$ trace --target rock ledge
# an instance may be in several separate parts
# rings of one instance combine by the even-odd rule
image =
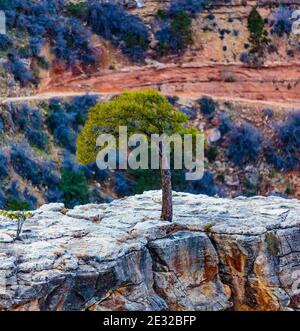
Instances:
[[[159,221],[161,192],[149,191],[141,195],[115,201],[109,204],[80,206],[67,211],[62,203],[45,205],[34,212],[34,216],[24,227],[21,241],[14,240],[16,225],[12,221],[2,218],[0,224],[0,310],[227,310],[283,310],[300,308],[300,293],[296,284],[300,275],[300,201],[274,197],[264,197],[225,199],[174,192],[174,223],[168,223]]]

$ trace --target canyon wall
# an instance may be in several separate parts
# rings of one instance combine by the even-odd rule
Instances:
[[[225,199],[182,193],[174,193],[174,223],[160,222],[161,191],[149,191],[142,195],[114,201],[110,204],[78,206],[71,210],[66,209],[63,204],[44,205],[34,212],[34,216],[26,223],[20,240],[14,240],[16,223],[2,217],[0,224],[0,310],[204,310],[282,310],[299,309],[300,297],[297,283],[300,267],[300,201],[274,197],[264,197]]]

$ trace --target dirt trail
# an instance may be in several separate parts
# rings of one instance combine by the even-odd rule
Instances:
[[[65,78],[52,77],[47,83],[42,85],[39,92],[42,93],[76,93],[88,91],[102,93],[118,93],[125,90],[138,89],[152,87],[160,89],[164,94],[177,95],[187,97],[192,97],[204,95],[210,95],[216,98],[237,99],[241,99],[270,102],[300,104],[300,63],[283,65],[283,64],[262,67],[258,68],[248,67],[238,64],[223,65],[225,64],[200,65],[194,62],[193,64],[175,65],[164,65],[148,67],[130,67],[117,72],[113,71],[107,71],[103,73],[98,73],[86,78],[83,77]]]
[[[117,71],[106,71],[87,77],[54,76],[43,82],[35,95],[30,96],[7,98],[0,98],[0,103],[15,102],[23,102],[45,100],[55,97],[69,97],[82,95],[88,92],[100,95],[104,99],[112,94],[117,94],[123,91],[151,87],[157,88],[165,95],[176,95],[184,99],[196,99],[203,95],[209,95],[218,100],[225,101],[230,101],[248,104],[285,108],[298,108],[300,104],[300,63],[273,65],[257,68],[249,67],[238,64],[232,64],[228,65],[222,64],[202,65],[194,63],[179,65],[165,65],[141,67],[130,67]]]
[[[61,98],[72,97],[84,95],[86,93],[80,92],[49,92],[47,93],[40,93],[33,95],[29,96],[11,97],[0,97],[0,104],[11,103],[9,102],[15,103],[36,101],[49,100],[56,97]],[[100,93],[92,93],[95,94],[100,95]]]
[[[61,98],[67,98],[71,97],[82,96],[86,94],[86,92],[49,92],[47,93],[40,93],[32,96],[10,97],[0,98],[0,104],[15,103],[31,102],[38,101],[49,100],[56,97]],[[300,102],[280,102],[268,101],[254,100],[242,98],[226,97],[217,97],[211,94],[206,94],[216,99],[214,100],[220,101],[238,103],[241,105],[249,106],[249,105],[265,107],[273,107],[285,109],[295,109],[300,107]],[[195,100],[199,98],[199,94],[192,94],[188,95],[182,94],[177,95],[183,100]],[[110,99],[108,98],[114,94],[111,93],[106,93],[92,92],[91,94],[95,95],[99,95],[102,99]]]

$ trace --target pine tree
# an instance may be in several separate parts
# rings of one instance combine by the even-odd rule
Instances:
[[[77,158],[80,164],[87,164],[95,162],[99,149],[95,148],[97,139],[102,133],[110,134],[117,136],[119,132],[119,127],[126,126],[128,135],[139,133],[145,135],[149,141],[152,134],[186,134],[184,133],[195,134],[198,132],[195,128],[186,128],[188,120],[186,115],[174,109],[167,99],[158,92],[153,90],[145,90],[134,92],[127,92],[107,103],[99,104],[92,108],[89,112],[88,119],[82,131],[79,135],[77,142]],[[162,188],[162,210],[161,219],[167,221],[172,221],[173,212],[172,201],[172,193],[171,170],[165,169],[161,166]],[[164,161],[164,156],[160,145],[160,161],[161,165]]]

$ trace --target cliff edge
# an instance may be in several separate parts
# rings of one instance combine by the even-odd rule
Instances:
[[[300,309],[300,292],[297,288],[297,274],[300,279],[300,201],[274,197],[264,197],[225,199],[174,192],[174,223],[168,223],[159,221],[161,192],[150,191],[140,195],[114,201],[109,204],[80,206],[68,211],[63,204],[44,205],[34,212],[34,216],[25,224],[21,241],[14,241],[16,223],[1,217],[0,228],[0,310],[227,310],[275,310]]]

